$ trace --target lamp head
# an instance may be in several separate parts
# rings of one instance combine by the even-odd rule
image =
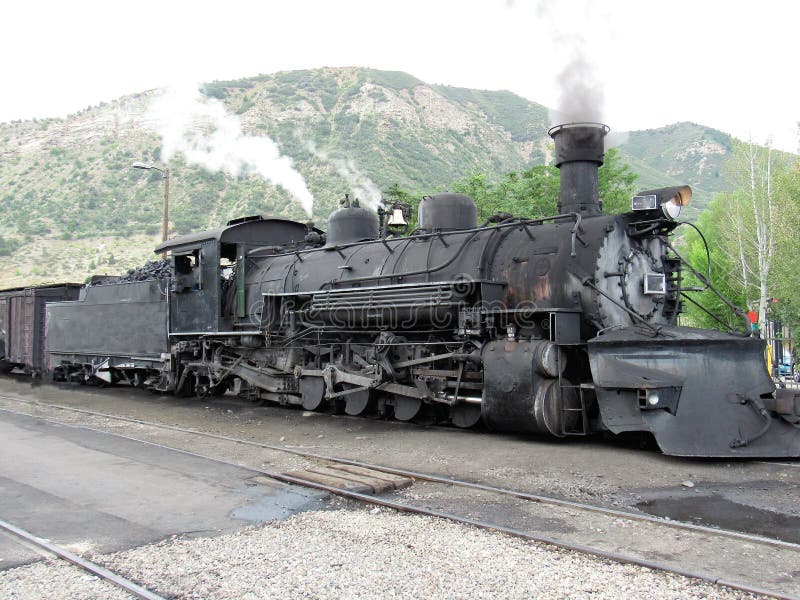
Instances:
[[[661,212],[663,216],[670,220],[676,219],[679,215],[682,208],[690,203],[692,196],[692,189],[688,186],[684,185],[641,192],[632,198],[632,211],[642,211]]]

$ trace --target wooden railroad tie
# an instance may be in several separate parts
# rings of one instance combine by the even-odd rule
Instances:
[[[414,482],[411,478],[366,468],[343,464],[331,463],[326,465],[310,467],[306,469],[288,472],[284,474],[295,478],[318,483],[357,493],[378,494],[409,487]]]

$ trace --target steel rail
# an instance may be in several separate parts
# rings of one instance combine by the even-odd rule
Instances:
[[[285,474],[246,466],[233,462],[130,436],[81,425],[66,423],[49,418],[0,407],[0,411],[29,417],[64,426],[127,440],[201,459],[231,466],[285,483],[316,489],[371,505],[381,506],[402,512],[439,518],[490,531],[502,533],[530,541],[537,542],[572,551],[595,556],[623,564],[630,564],[660,571],[667,572],[750,593],[769,596],[782,600],[800,600],[799,596],[736,582],[697,571],[693,571],[661,563],[589,546],[559,540],[547,536],[536,534],[510,527],[411,504],[406,504],[368,494],[350,491],[320,483],[298,478]],[[165,600],[156,596],[154,600]],[[0,395],[0,399],[8,397]],[[42,406],[54,406],[48,404]]]
[[[800,544],[736,531],[705,526],[628,511],[610,508],[538,494],[530,493],[447,477],[326,455],[280,446],[187,428],[83,409],[22,399],[0,394],[0,398],[10,399],[19,402],[118,420],[183,433],[276,451],[316,460],[362,467],[436,483],[440,483],[510,496],[543,504],[549,504],[626,519],[653,523],[676,529],[695,531],[800,551]]]
[[[706,526],[623,510],[604,507],[540,494],[536,494],[469,481],[377,464],[336,457],[280,446],[187,428],[61,405],[38,402],[0,394],[0,399],[7,399],[35,406],[41,406],[106,418],[209,438],[281,452],[313,460],[350,465],[403,476],[419,480],[450,485],[518,498],[542,504],[547,504],[636,521],[652,523],[670,528],[710,534],[760,544],[800,551],[800,544],[737,531]]]
[[[165,598],[97,564],[83,558],[50,542],[38,537],[27,531],[3,520],[0,520],[0,528],[14,535],[37,548],[43,549],[52,554],[80,568],[101,578],[142,600],[165,600]]]

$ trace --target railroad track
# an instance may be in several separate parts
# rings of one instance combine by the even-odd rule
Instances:
[[[18,541],[22,546],[31,549],[44,556],[55,556],[77,567],[86,572],[96,576],[129,593],[135,597],[144,600],[165,600],[163,597],[110,570],[56,545],[8,522],[0,519],[0,530],[10,534],[10,538]]]
[[[35,406],[42,406],[55,409],[125,422],[275,451],[325,463],[353,466],[398,475],[420,481],[427,481],[492,493],[540,503],[580,510],[628,520],[652,523],[673,529],[709,533],[714,535],[800,551],[800,544],[736,531],[716,528],[663,518],[636,512],[604,507],[541,494],[536,494],[438,475],[299,450],[292,448],[188,428],[61,405],[29,400],[0,394],[0,398]],[[786,466],[794,467],[799,465],[785,463]],[[9,411],[1,407],[0,411]],[[784,463],[766,463],[783,465]]]
[[[67,406],[0,394],[0,398],[44,409],[51,409],[134,424],[144,427],[211,439],[237,445],[243,445],[296,456],[325,465],[343,465],[407,477],[434,485],[455,486],[479,493],[531,502],[539,507],[582,512],[617,521],[634,522],[658,531],[665,529],[693,535],[729,540],[762,548],[768,548],[785,557],[787,552],[793,562],[798,560],[800,545],[791,542],[738,532],[675,521],[629,511],[615,509],[543,495],[492,486],[480,483],[346,459],[183,427]],[[397,494],[390,498],[351,490],[279,472],[249,467],[217,457],[200,454],[191,451],[80,424],[67,423],[40,415],[0,407],[0,411],[37,418],[67,426],[118,437],[250,470],[256,475],[287,483],[318,489],[360,502],[408,512],[442,518],[481,528],[500,532],[616,561],[674,573],[749,592],[770,595],[781,598],[800,598],[779,590],[773,590],[705,572],[684,569],[660,561],[580,543],[559,539],[491,521],[413,503]]]

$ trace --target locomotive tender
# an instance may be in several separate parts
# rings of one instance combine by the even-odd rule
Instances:
[[[47,368],[57,380],[124,382],[162,392],[205,395],[235,389],[242,395],[315,410],[337,409],[353,415],[371,411],[402,420],[431,419],[469,428],[480,421],[493,430],[561,437],[597,433],[651,432],[664,454],[709,457],[800,457],[800,400],[777,391],[763,363],[764,342],[757,338],[678,326],[684,265],[669,242],[678,210],[692,196],[688,186],[644,192],[635,198],[632,213],[604,215],[598,198],[597,171],[603,160],[605,125],[578,122],[551,129],[562,183],[557,216],[531,219],[500,215],[478,226],[475,202],[460,194],[441,194],[424,198],[419,209],[419,229],[408,235],[395,235],[372,211],[353,205],[331,214],[325,234],[309,225],[282,219],[254,217],[231,221],[220,229],[169,239],[155,250],[170,257],[172,277],[145,281],[108,281],[84,287],[78,300],[47,305]]]

